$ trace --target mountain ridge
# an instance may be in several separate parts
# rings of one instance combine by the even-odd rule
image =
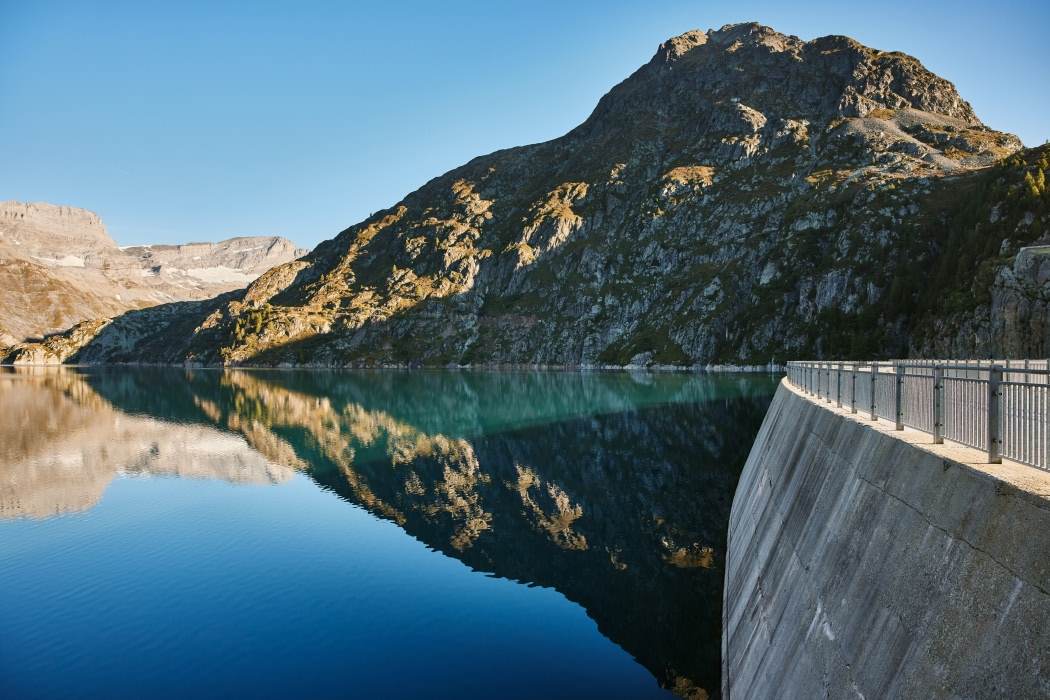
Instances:
[[[118,246],[97,213],[76,207],[39,202],[4,201],[0,203],[0,281],[10,293],[0,304],[0,345],[12,345],[27,337],[59,332],[76,323],[161,303],[209,297],[243,286],[274,265],[282,263],[306,252],[282,237],[238,237],[212,243],[141,246]]]
[[[1025,335],[1045,315],[1048,295],[1040,264],[1016,264],[1020,249],[1047,242],[1046,185],[1031,192],[1024,180],[1045,171],[1046,152],[984,126],[952,85],[906,54],[878,51],[841,35],[805,41],[750,22],[680,35],[662,44],[651,60],[609,91],[582,124],[552,141],[496,151],[447,172],[296,260],[269,270],[240,293],[147,317],[123,319],[47,351],[50,358],[95,362],[293,365],[426,365],[701,366],[717,361],[761,364],[790,355],[838,356],[922,354],[946,350],[979,355],[1004,351],[1046,352],[1050,339]],[[922,269],[941,269],[957,254],[963,276],[938,273],[940,295],[953,299],[953,306],[931,305],[923,296]]]

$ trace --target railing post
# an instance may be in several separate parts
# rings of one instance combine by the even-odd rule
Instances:
[[[989,463],[1001,463],[1000,446],[1000,407],[1001,385],[1003,371],[1001,366],[993,365],[989,369],[987,408],[987,450]]]
[[[836,408],[842,408],[842,383],[843,363],[839,362],[836,371]]]
[[[895,377],[895,430],[899,431],[904,429],[903,416],[903,388],[905,375],[903,365],[897,364],[895,367],[896,376]]]
[[[859,369],[859,363],[853,363],[851,371],[850,407],[851,413],[856,414],[857,412],[856,397],[856,382]]]
[[[828,379],[827,396],[827,401],[829,404],[834,402],[834,395],[832,387],[833,363],[829,362],[827,364]]]
[[[878,367],[877,363],[873,362],[871,364],[870,381],[871,385],[870,398],[870,403],[871,421],[877,421],[877,400],[876,393],[877,387]]]
[[[934,367],[933,374],[933,440],[934,444],[943,444],[944,438],[944,416],[943,393],[944,372],[943,367]]]

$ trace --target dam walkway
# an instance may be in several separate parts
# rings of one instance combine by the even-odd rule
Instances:
[[[855,362],[803,361],[789,362],[787,368],[788,382],[805,394],[876,422],[887,421],[899,432],[908,428],[929,436],[931,444],[953,443],[980,451],[986,464],[1000,464],[1003,459],[1050,471],[1050,367],[1047,360],[895,360],[878,362]]]

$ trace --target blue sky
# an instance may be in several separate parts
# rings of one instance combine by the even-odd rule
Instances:
[[[987,125],[1018,134],[1030,146],[1050,140],[1049,2],[881,1],[877,2],[599,2],[398,2],[109,3],[0,0],[0,199],[41,200],[95,209],[121,244],[217,239],[234,235],[279,234],[311,247],[468,159],[493,150],[557,137],[583,120],[606,91],[651,57],[660,41],[688,30],[754,20],[806,39],[828,34],[847,34],[871,46],[914,54],[930,69],[954,82]]]

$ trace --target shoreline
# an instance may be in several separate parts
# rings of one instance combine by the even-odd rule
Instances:
[[[36,368],[67,367],[72,368],[161,367],[206,370],[408,370],[414,371],[421,370],[540,371],[595,372],[682,373],[707,374],[782,374],[786,371],[783,365],[776,364],[762,365],[747,365],[715,364],[686,366],[666,365],[587,365],[520,363],[493,363],[458,365],[428,365],[405,363],[354,364],[315,364],[283,363],[276,365],[230,364],[125,362],[121,363],[0,363],[0,368]]]

